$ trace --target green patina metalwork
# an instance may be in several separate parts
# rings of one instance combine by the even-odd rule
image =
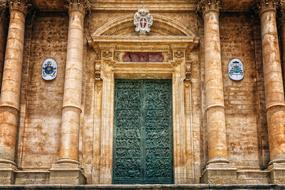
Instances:
[[[114,123],[115,127],[114,140],[113,165],[113,183],[118,184],[169,184],[173,183],[173,176],[172,119],[172,84],[171,80],[116,80],[115,85],[115,116]]]

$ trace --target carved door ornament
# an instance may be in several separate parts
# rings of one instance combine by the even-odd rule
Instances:
[[[153,16],[150,14],[148,9],[142,8],[135,13],[134,18],[134,25],[136,26],[135,31],[141,34],[145,35],[145,34],[150,32],[151,28],[151,27],[153,24]]]

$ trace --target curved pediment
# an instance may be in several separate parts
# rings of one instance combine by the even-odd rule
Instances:
[[[148,36],[181,36],[196,38],[196,35],[191,31],[179,23],[179,22],[168,17],[162,16],[163,15],[152,14],[154,18],[154,23]],[[135,27],[133,23],[133,15],[128,15],[126,16],[120,17],[112,20],[108,22],[101,27],[92,34],[92,37],[107,36],[137,36],[137,34],[134,29],[135,29]]]

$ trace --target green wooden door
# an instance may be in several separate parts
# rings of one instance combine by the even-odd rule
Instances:
[[[173,164],[172,131],[172,84],[171,80],[116,80],[115,85],[115,115],[114,122],[115,130],[114,134],[113,169],[113,183],[118,184],[146,184],[173,183]]]

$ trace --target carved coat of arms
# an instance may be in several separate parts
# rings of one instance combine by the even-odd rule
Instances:
[[[229,62],[228,67],[228,73],[231,80],[238,81],[242,80],[244,77],[244,69],[243,64],[240,59],[233,59]]]
[[[52,80],[56,78],[57,74],[57,64],[55,60],[51,58],[47,58],[46,61],[45,59],[42,65],[42,78],[45,80]]]
[[[134,16],[134,25],[136,26],[135,31],[140,33],[141,34],[145,34],[151,31],[151,27],[153,24],[153,16],[150,14],[148,9],[142,8],[137,11]]]

